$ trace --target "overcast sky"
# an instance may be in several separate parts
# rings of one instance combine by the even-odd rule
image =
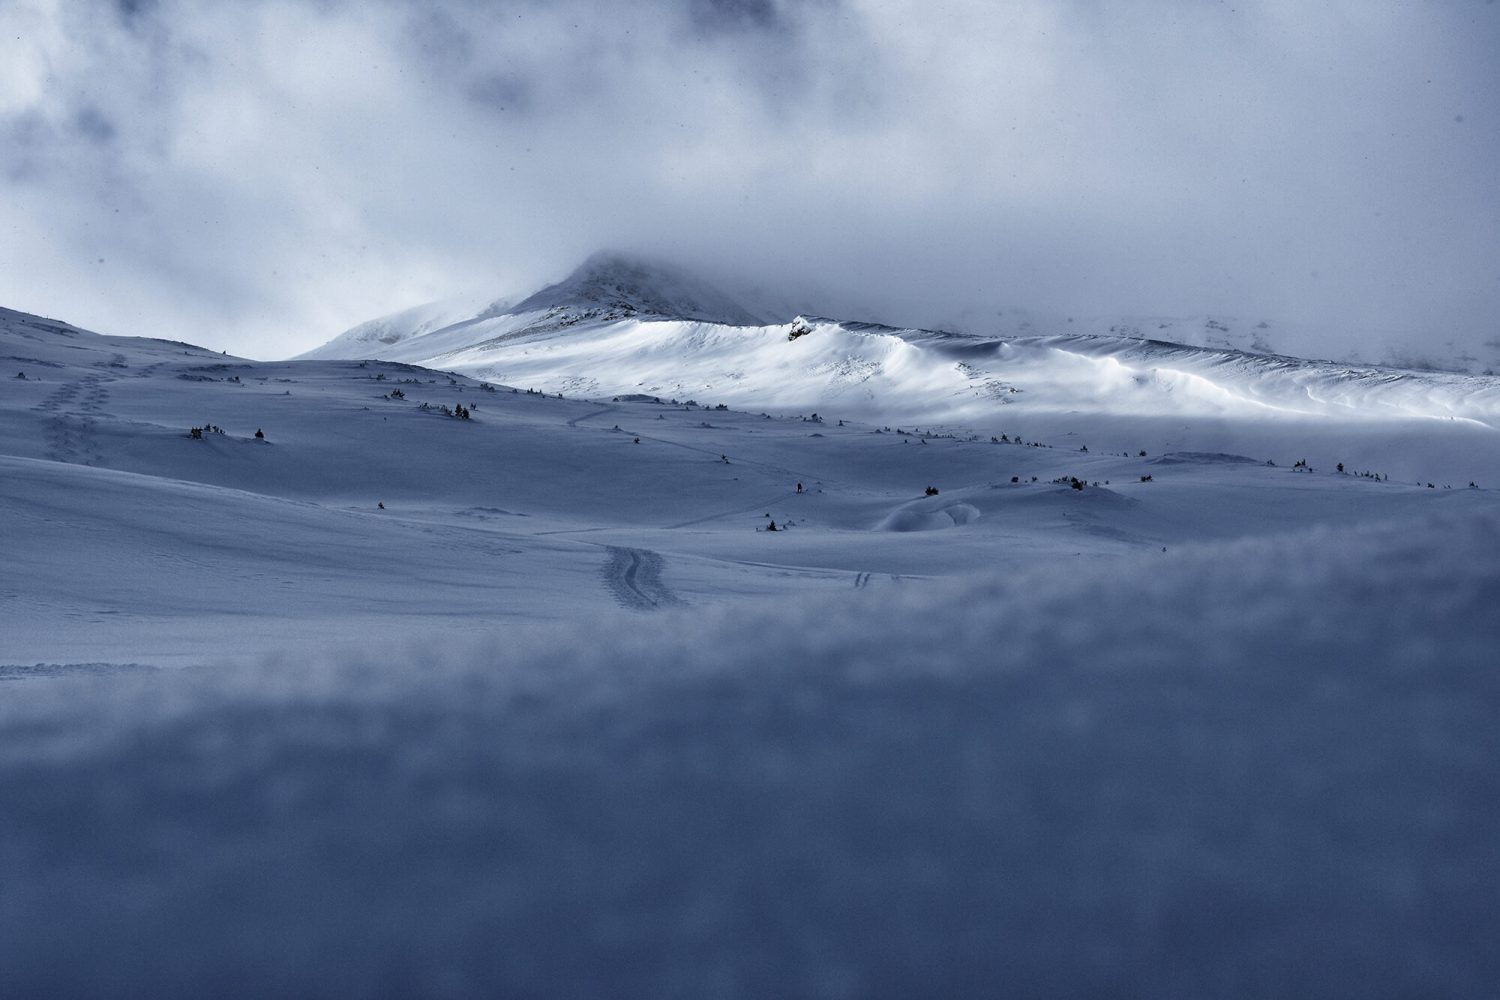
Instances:
[[[296,354],[367,318],[452,293],[525,294],[601,246],[646,250],[798,295],[819,288],[816,306],[916,323],[1014,305],[1067,313],[1241,314],[1341,327],[1399,327],[1420,338],[1500,339],[1500,7],[1491,0],[1231,0],[1055,0],[546,0],[276,0],[221,3],[168,0],[0,0],[0,303],[106,332],[168,336],[259,358]]]

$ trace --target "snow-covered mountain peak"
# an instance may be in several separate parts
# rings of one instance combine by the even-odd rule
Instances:
[[[531,336],[547,336],[628,320],[649,321],[676,320],[711,323],[731,327],[761,325],[765,320],[698,276],[669,263],[611,251],[597,251],[565,278],[517,301],[515,297],[457,298],[421,305],[360,323],[304,355],[299,359],[375,358],[411,362],[441,358],[458,349]]]
[[[597,251],[564,280],[549,286],[518,303],[511,311],[517,313],[558,310],[585,313],[600,318],[654,317],[699,320],[739,326],[759,325],[763,321],[717,288],[674,265],[613,251]]]

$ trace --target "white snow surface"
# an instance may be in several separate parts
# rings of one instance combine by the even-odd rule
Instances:
[[[544,332],[580,324],[595,324],[628,317],[688,318],[730,325],[756,325],[768,318],[742,306],[724,293],[672,264],[603,250],[591,256],[569,276],[514,303],[507,298],[480,301],[460,298],[424,305],[361,323],[321,346],[300,356],[304,359],[357,358],[396,359],[396,354],[428,358],[450,349],[453,344],[473,343],[500,332],[513,336],[519,327]],[[522,322],[491,324],[488,319],[522,317]]]
[[[326,357],[374,356],[397,344],[412,340],[486,313],[497,314],[506,310],[512,304],[507,300],[470,297],[460,297],[420,305],[358,324],[332,341],[304,356],[309,358]]]
[[[1337,366],[1099,337],[994,342],[817,320],[810,332],[641,316],[540,322],[556,305],[386,344],[396,354],[432,340],[449,373],[391,360],[243,361],[182,344],[102,335],[0,309],[0,992],[13,995],[851,997],[918,995],[1484,997],[1500,979],[1500,768],[1500,527],[1494,379]]]
[[[1057,441],[1068,440],[1111,451],[1129,450],[1146,438],[1169,450],[1228,451],[1270,456],[1295,449],[1315,467],[1340,463],[1403,478],[1465,477],[1500,480],[1500,377],[1311,360],[1273,354],[1264,330],[1226,319],[1081,321],[1076,326],[1028,320],[999,324],[1016,335],[986,337],[814,318],[758,326],[743,315],[732,321],[710,321],[705,301],[719,302],[719,313],[736,311],[720,294],[680,272],[654,270],[620,255],[596,255],[571,277],[503,311],[493,311],[388,344],[343,335],[306,357],[377,358],[460,372],[482,380],[586,397],[643,394],[790,414],[836,411],[840,417]]]

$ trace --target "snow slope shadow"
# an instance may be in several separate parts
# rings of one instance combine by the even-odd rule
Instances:
[[[679,606],[684,603],[660,580],[664,561],[659,553],[649,550],[612,546],[606,546],[610,556],[602,571],[605,585],[622,607],[630,609],[648,611],[670,606]]]

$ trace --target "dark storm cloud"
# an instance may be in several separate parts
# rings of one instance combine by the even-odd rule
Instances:
[[[687,7],[694,24],[709,30],[734,31],[750,28],[768,30],[785,28],[786,24],[773,0],[688,0]]]
[[[78,132],[91,142],[98,144],[107,144],[116,136],[116,128],[109,118],[96,108],[85,106],[79,109],[74,120],[74,125]]]
[[[465,91],[467,97],[476,102],[497,111],[526,112],[531,106],[531,85],[526,77],[505,73],[481,73],[474,78]]]
[[[1498,339],[1500,260],[1500,5],[1274,1],[1245,8],[1203,3],[679,0],[452,2],[283,0],[211,6],[179,0],[98,5],[21,0],[0,7],[0,227],[0,302],[118,331],[155,332],[266,356],[306,348],[360,319],[454,291],[525,292],[604,244],[674,257],[817,308],[971,326],[1013,304],[1068,313],[1225,311],[1301,322],[1335,343],[1379,326],[1422,338]]]
[[[156,0],[116,0],[116,6],[120,16],[128,23],[133,22],[140,18],[148,16],[156,9]]]

